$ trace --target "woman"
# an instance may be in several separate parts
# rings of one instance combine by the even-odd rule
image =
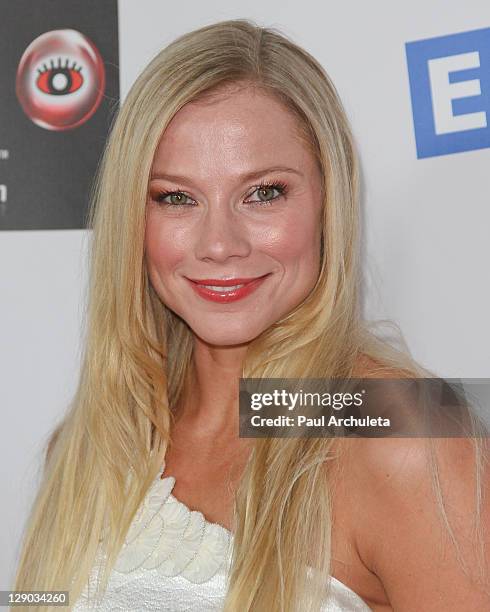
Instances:
[[[110,135],[94,195],[91,276],[87,341],[80,384],[71,409],[50,440],[43,481],[27,530],[15,589],[70,589],[70,605],[84,611],[98,575],[103,580],[97,609],[270,611],[317,610],[488,610],[484,525],[490,515],[489,503],[473,496],[489,488],[480,438],[446,440],[297,438],[252,440],[237,437],[238,378],[413,377],[429,375],[411,359],[375,337],[359,314],[358,164],[349,126],[333,84],[315,59],[276,31],[240,19],[207,26],[177,39],[150,62],[127,96]]]

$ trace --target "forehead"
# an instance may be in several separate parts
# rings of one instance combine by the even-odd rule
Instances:
[[[163,133],[155,153],[154,165],[167,167],[176,164],[181,165],[184,157],[190,165],[196,163],[204,169],[208,166],[218,163],[228,165],[231,169],[234,165],[256,167],[262,162],[275,165],[288,164],[303,164],[313,163],[313,156],[307,144],[302,138],[298,117],[276,97],[269,93],[262,92],[258,87],[236,85],[206,95],[201,99],[188,103],[176,113]]]

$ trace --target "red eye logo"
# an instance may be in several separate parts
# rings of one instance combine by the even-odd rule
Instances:
[[[26,115],[36,124],[46,129],[59,131],[76,128],[86,122],[96,111],[103,97],[105,86],[105,72],[102,57],[93,43],[86,36],[75,30],[68,29],[46,32],[32,41],[23,54],[17,71],[16,92],[18,99]]]
[[[83,78],[81,75],[81,67],[76,68],[76,62],[73,62],[73,66],[69,69],[68,64],[69,60],[67,59],[64,68],[61,64],[61,60],[59,57],[56,67],[52,59],[50,63],[51,67],[48,69],[44,63],[42,70],[38,68],[39,76],[36,82],[37,87],[45,93],[56,95],[65,95],[78,90],[83,85]]]

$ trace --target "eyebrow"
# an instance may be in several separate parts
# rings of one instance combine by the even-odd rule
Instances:
[[[246,181],[260,178],[260,177],[273,172],[282,172],[293,173],[303,177],[301,172],[295,169],[285,166],[272,166],[274,167],[265,168],[238,175],[237,176],[238,180]],[[192,183],[187,177],[180,175],[172,175],[159,172],[156,172],[151,175],[150,180],[157,179],[164,179],[176,182],[185,182]]]

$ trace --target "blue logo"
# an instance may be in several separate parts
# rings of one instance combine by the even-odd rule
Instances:
[[[490,147],[490,28],[476,30],[405,43],[406,51],[417,153],[417,158],[424,158]]]

